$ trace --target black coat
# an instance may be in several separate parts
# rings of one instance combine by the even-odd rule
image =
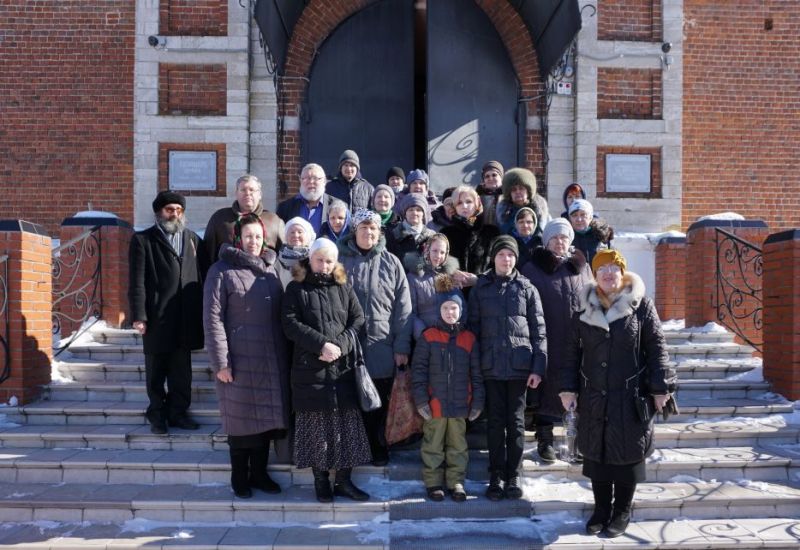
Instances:
[[[436,232],[424,226],[419,234],[415,234],[406,227],[402,221],[388,229],[385,233],[386,245],[386,249],[397,257],[405,265],[406,257],[421,255],[424,242]]]
[[[573,316],[572,329],[567,343],[564,368],[562,369],[561,391],[578,392],[578,446],[585,457],[595,462],[618,465],[637,464],[653,452],[653,420],[641,422],[634,403],[637,386],[641,395],[664,394],[675,389],[675,370],[669,366],[664,336],[653,302],[644,292],[644,284],[637,275],[628,271],[624,276],[624,289],[606,313],[602,308],[594,282],[586,285],[581,293],[581,310]]]
[[[447,237],[450,245],[450,256],[455,258],[459,263],[459,269],[477,275],[483,273],[488,267],[490,260],[490,247],[492,240],[500,234],[496,226],[484,223],[482,213],[476,217],[474,224],[470,224],[463,217],[454,215],[449,226],[442,228],[441,232]]]
[[[589,229],[586,233],[576,233],[572,245],[583,253],[590,265],[598,249],[611,247],[611,241],[614,235],[613,229],[603,220],[599,218],[595,218],[590,222]]]
[[[560,258],[545,248],[541,247],[534,250],[531,261],[521,268],[521,273],[526,276],[537,289],[541,299],[546,327],[548,346],[547,374],[542,384],[534,390],[529,390],[534,402],[538,403],[537,413],[552,416],[560,417],[563,411],[558,393],[560,384],[560,372],[564,367],[567,340],[564,336],[570,333],[573,314],[580,309],[580,292],[592,279],[591,271],[582,252],[575,250],[568,259]]]
[[[202,317],[203,280],[209,264],[205,248],[196,234],[188,229],[183,230],[183,251],[179,258],[160,229],[154,225],[143,231],[134,233],[129,246],[129,282],[128,295],[132,321],[146,321],[146,330],[143,340],[145,354],[154,354],[171,352],[177,349],[201,349],[204,344]]]
[[[346,204],[351,212],[355,213],[358,208],[371,208],[374,189],[373,185],[365,179],[357,176],[351,182],[347,182],[340,173],[336,177],[328,181],[326,187],[326,192],[333,197],[337,198]]]
[[[286,336],[295,343],[290,375],[293,411],[326,411],[358,407],[354,370],[346,358],[352,348],[346,329],[353,328],[357,333],[364,322],[364,315],[355,293],[346,281],[346,274],[342,265],[337,263],[332,279],[325,280],[311,272],[307,260],[302,260],[293,271],[294,280],[287,287],[282,301],[283,327]],[[324,362],[319,359],[322,347],[327,342],[335,343],[342,351],[342,358],[331,363]]]

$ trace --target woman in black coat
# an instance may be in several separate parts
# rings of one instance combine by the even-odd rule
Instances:
[[[294,355],[291,370],[292,403],[296,416],[294,461],[298,468],[312,467],[316,496],[320,502],[331,502],[334,495],[365,501],[370,497],[351,482],[352,467],[372,461],[370,449],[358,404],[355,374],[348,356],[352,349],[350,333],[357,334],[364,322],[364,315],[354,291],[348,284],[345,269],[338,261],[338,249],[332,241],[320,238],[311,245],[308,260],[301,260],[293,270],[293,280],[287,287],[282,306],[284,333],[294,344]],[[332,492],[329,480],[329,469],[336,469],[335,485]]]
[[[596,534],[603,530],[609,538],[623,535],[628,525],[636,484],[645,480],[645,460],[653,451],[654,415],[666,407],[675,383],[675,372],[668,364],[665,340],[653,302],[646,294],[641,277],[626,271],[626,262],[618,250],[601,250],[591,263],[596,282],[586,285],[581,293],[581,310],[573,318],[571,335],[567,344],[560,394],[563,406],[567,411],[576,407],[579,414],[577,444],[584,456],[583,474],[591,479],[595,502],[594,512],[586,525],[587,534]]]

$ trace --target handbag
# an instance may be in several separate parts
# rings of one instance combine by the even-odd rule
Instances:
[[[376,387],[367,370],[360,341],[357,335],[353,329],[348,329],[348,336],[351,341],[351,351],[348,355],[348,360],[353,366],[355,374],[359,405],[362,410],[366,412],[372,411],[381,407],[381,403],[380,396]]]
[[[422,432],[424,420],[418,413],[413,401],[412,392],[411,369],[407,368],[397,371],[394,379],[388,407],[385,433],[386,445],[390,445],[405,440],[414,435]]]

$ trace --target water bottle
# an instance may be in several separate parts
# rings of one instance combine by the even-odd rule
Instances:
[[[576,461],[576,447],[577,429],[578,415],[574,408],[573,406],[565,412],[562,419],[563,423],[563,441],[559,448],[561,460],[572,463]]]

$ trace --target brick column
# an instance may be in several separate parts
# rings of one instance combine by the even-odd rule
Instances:
[[[129,244],[133,231],[129,223],[115,216],[106,217],[75,217],[67,218],[62,222],[60,235],[62,244],[95,226],[99,226],[102,298],[101,318],[111,326],[120,327],[126,322],[128,308],[127,297],[128,275],[128,254]],[[97,263],[93,260],[85,262],[80,274],[85,280],[90,277]],[[67,337],[77,326],[67,327],[62,325],[62,336]]]
[[[0,285],[0,293],[7,292],[7,315],[0,315],[0,336],[6,339],[6,320],[8,320],[8,348],[0,348],[0,369],[9,368],[10,377],[0,384],[0,401],[6,402],[14,395],[22,405],[33,401],[40,395],[42,386],[50,382],[52,350],[51,298],[51,240],[41,225],[19,220],[0,220],[0,255],[8,255],[7,261],[0,264],[0,278],[5,278],[5,286]]]
[[[717,280],[716,276],[717,260],[716,229],[720,228],[760,248],[768,234],[768,226],[762,220],[703,220],[694,223],[688,229],[686,238],[685,317],[687,327],[702,326],[709,322],[724,323],[718,318],[717,301]],[[747,263],[744,276],[739,272],[738,265],[725,262],[724,251],[730,246],[726,245],[720,253],[721,270],[732,283],[738,287],[744,287],[745,281],[756,287],[761,286],[761,277],[754,273],[755,262]],[[755,340],[761,340],[761,331],[756,328],[751,320],[746,319],[739,324],[747,336]],[[737,307],[737,311],[752,310],[757,306],[747,300]]]
[[[662,320],[675,319],[685,319],[686,267],[686,237],[665,237],[660,239],[655,248],[655,303],[659,316]]]
[[[764,339],[763,358],[764,376],[773,386],[773,390],[791,400],[800,400],[800,319],[800,229],[796,229],[769,235],[764,244],[763,253],[764,323],[763,327]]]

